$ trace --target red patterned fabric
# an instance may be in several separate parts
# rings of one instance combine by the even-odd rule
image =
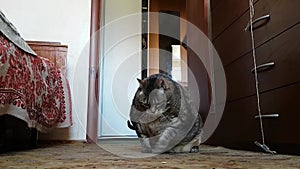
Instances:
[[[57,127],[67,127],[72,124],[71,115],[71,111],[70,90],[66,79],[55,66],[46,59],[28,54],[18,48],[0,33],[0,115],[5,114],[10,114],[20,118],[27,122],[30,127],[34,127],[41,131],[45,131],[47,129]]]

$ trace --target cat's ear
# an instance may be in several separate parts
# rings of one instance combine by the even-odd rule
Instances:
[[[145,80],[140,80],[142,79],[137,78],[138,83],[139,81],[140,87],[141,88],[145,87]]]
[[[162,89],[166,90],[170,88],[166,81],[163,79],[159,79],[158,82],[158,86],[164,88]]]

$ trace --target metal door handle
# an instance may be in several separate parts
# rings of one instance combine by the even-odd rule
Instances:
[[[260,115],[255,116],[255,119],[257,119],[261,117],[262,118],[278,118],[279,116],[279,114],[266,114],[259,116]]]
[[[257,72],[262,72],[270,69],[274,67],[275,66],[275,62],[269,62],[271,63],[267,63],[257,66],[256,68]],[[254,73],[255,72],[255,68],[251,69],[251,72]]]
[[[253,20],[252,25],[254,26],[252,27],[254,31],[254,29],[256,29],[264,25],[265,24],[270,21],[269,21],[271,17],[270,16],[269,14],[260,17],[254,20]],[[247,25],[245,29],[245,31],[250,31],[250,22]],[[256,25],[257,23],[262,22],[261,24],[258,25]],[[263,23],[262,21],[264,21]]]

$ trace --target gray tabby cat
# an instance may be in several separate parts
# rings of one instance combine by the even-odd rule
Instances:
[[[136,131],[141,143],[143,152],[163,153],[164,152],[198,152],[201,141],[202,129],[202,119],[195,108],[193,106],[186,91],[181,85],[174,81],[168,76],[161,74],[155,74],[157,75],[152,75],[143,80],[139,80],[140,86],[137,91],[133,100],[130,112],[130,116],[131,124],[128,120],[128,127]]]

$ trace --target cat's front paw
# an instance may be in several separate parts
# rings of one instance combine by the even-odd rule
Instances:
[[[190,153],[198,153],[199,151],[199,146],[195,146],[191,148]]]
[[[166,112],[170,110],[170,108],[168,107],[160,107],[162,108],[157,108],[155,112],[155,114],[159,117],[163,116]]]
[[[145,138],[140,138],[141,146],[141,152],[144,153],[151,153],[152,152],[151,149],[150,145],[149,138],[147,138],[143,137]]]
[[[150,149],[143,147],[142,148],[141,152],[144,153],[152,153],[151,149]]]

